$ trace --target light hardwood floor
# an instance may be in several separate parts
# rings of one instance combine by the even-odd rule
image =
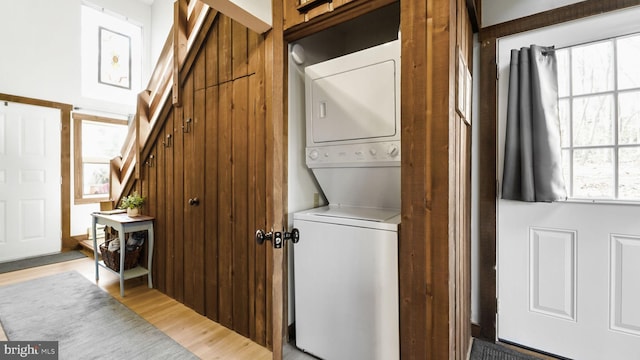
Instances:
[[[125,298],[120,298],[118,277],[101,268],[98,286],[196,355],[202,359],[245,359],[249,360],[272,359],[272,354],[269,350],[234,332],[200,315],[178,302],[156,290],[148,288],[145,280],[141,278],[129,280],[125,283]],[[86,258],[51,265],[0,274],[0,286],[24,281],[53,274],[74,270],[81,274],[91,281],[95,282],[94,264],[93,259]],[[6,340],[6,335],[0,330],[0,340]]]

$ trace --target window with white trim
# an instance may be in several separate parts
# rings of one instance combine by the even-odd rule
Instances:
[[[558,68],[559,101],[564,175],[569,197],[574,199],[609,200],[640,200],[640,67],[637,62],[640,57],[640,33],[565,48],[557,50]]]
[[[128,131],[128,120],[102,117],[93,115],[74,113],[74,194],[76,204],[93,203],[109,199],[109,182],[110,160],[119,155]]]

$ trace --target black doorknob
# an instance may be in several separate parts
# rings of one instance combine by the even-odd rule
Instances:
[[[198,206],[199,204],[199,200],[196,196],[195,198],[191,199],[188,200],[189,205],[194,206]]]
[[[263,244],[265,240],[271,240],[273,235],[272,232],[265,233],[263,230],[257,230],[256,233],[256,241],[258,245],[262,245]]]

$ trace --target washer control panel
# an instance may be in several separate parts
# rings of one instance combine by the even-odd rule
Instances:
[[[337,145],[314,147],[308,147],[306,150],[306,160],[307,166],[311,168],[318,167],[329,167],[374,166],[400,166],[401,154],[401,146],[400,141],[389,141],[387,142],[363,143],[357,144]]]

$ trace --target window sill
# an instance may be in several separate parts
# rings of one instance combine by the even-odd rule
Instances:
[[[81,198],[75,198],[74,201],[74,205],[93,204],[98,204],[103,201],[107,201],[110,199],[109,198],[105,196],[106,197],[101,197]]]
[[[570,198],[564,201],[560,201],[558,202],[582,204],[605,205],[621,205],[640,206],[640,200],[625,200],[603,199],[586,199],[574,198]]]

